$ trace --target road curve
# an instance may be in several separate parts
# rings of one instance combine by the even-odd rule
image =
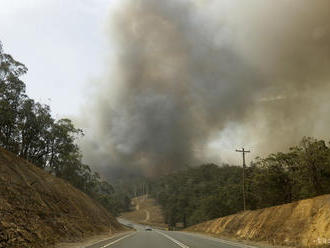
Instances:
[[[146,214],[146,216],[144,220],[144,222],[149,221],[150,217],[150,212],[148,210],[144,210]]]
[[[136,230],[136,232],[133,232],[94,244],[84,248],[241,248],[239,247],[248,248],[254,248],[254,247],[232,242],[197,234],[181,232],[169,231],[154,229],[151,231],[146,231],[144,225],[134,224],[126,220],[120,219],[120,222],[124,224],[133,226]]]

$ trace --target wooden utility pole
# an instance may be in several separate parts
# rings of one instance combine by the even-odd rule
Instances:
[[[241,150],[236,150],[236,152],[241,152],[243,156],[243,200],[244,212],[246,209],[246,200],[245,185],[245,170],[246,166],[245,159],[245,153],[250,153],[250,151],[249,150],[245,150],[243,147]]]

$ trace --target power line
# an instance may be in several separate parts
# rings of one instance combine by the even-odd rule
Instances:
[[[250,153],[250,150],[246,150],[243,148],[240,150],[236,149],[236,152],[238,152],[242,153],[243,157],[243,200],[244,212],[246,209],[246,200],[245,185],[245,170],[246,166],[245,161],[245,153]]]

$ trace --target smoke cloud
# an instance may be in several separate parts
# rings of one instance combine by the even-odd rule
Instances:
[[[248,1],[198,0],[126,0],[111,12],[109,32],[111,38],[112,58],[107,75],[103,81],[98,83],[88,102],[88,118],[81,119],[87,134],[82,144],[85,161],[108,175],[143,173],[148,176],[163,174],[183,167],[209,161],[233,161],[233,149],[240,145],[249,145],[256,155],[283,150],[296,143],[304,136],[329,138],[328,127],[330,115],[330,2],[326,0],[281,0],[275,1],[254,0]]]

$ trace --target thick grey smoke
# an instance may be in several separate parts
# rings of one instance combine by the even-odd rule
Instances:
[[[272,1],[258,0],[242,1],[144,0],[125,1],[111,14],[110,27],[111,45],[115,59],[109,65],[109,73],[89,101],[88,119],[84,120],[87,130],[87,136],[83,144],[83,150],[87,162],[103,171],[124,171],[134,173],[142,172],[147,175],[163,174],[186,165],[196,164],[212,158],[212,152],[208,151],[211,143],[223,144],[223,138],[230,143],[244,139],[258,154],[286,149],[305,135],[328,138],[327,125],[330,119],[330,2],[326,0],[284,0]],[[237,137],[226,136],[229,130],[236,133]],[[222,159],[231,158],[222,152]]]

